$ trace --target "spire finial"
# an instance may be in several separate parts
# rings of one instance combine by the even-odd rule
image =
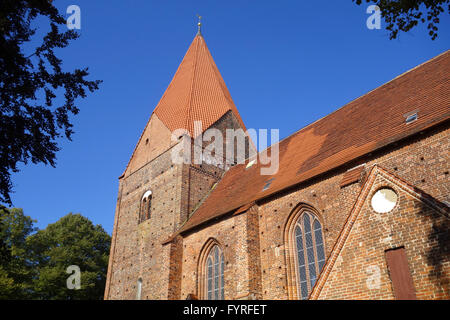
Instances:
[[[201,22],[202,16],[201,16],[197,14],[198,20],[198,33],[196,34],[201,35],[201,28],[202,24]]]

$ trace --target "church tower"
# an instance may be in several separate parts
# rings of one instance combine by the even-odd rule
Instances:
[[[236,156],[221,165],[202,158],[200,162],[175,163],[172,156],[174,149],[187,142],[193,150],[196,143],[205,148],[203,141],[196,138],[207,130],[213,128],[223,133],[224,138],[227,128],[243,133],[246,129],[228,90],[217,68],[201,34],[199,30],[183,59],[171,82],[153,112],[137,143],[130,160],[119,180],[119,188],[105,294],[105,299],[180,299],[180,287],[182,263],[182,239],[168,241],[207,195],[230,165],[236,162]],[[250,141],[245,133],[246,151]],[[185,135],[172,134],[184,129]]]

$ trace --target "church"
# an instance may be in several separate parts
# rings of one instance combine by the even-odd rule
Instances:
[[[104,299],[199,299],[203,300],[275,299],[279,300],[336,299],[450,299],[450,185],[449,181],[450,51],[445,52],[399,76],[296,132],[265,150],[257,152],[221,75],[199,30],[160,101],[154,109],[119,180],[119,187]],[[228,129],[243,133],[245,142],[244,159],[226,155],[226,164],[217,164],[203,157],[198,161],[173,162],[173,151],[181,145],[203,149],[208,146],[196,136],[213,129],[224,134]],[[261,152],[278,155],[277,170],[270,175],[262,174]],[[173,133],[181,129],[183,133],[174,137]]]

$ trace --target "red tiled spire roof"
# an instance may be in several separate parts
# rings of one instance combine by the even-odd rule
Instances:
[[[202,129],[205,130],[217,121],[226,113],[231,110],[238,120],[243,129],[245,130],[244,124],[240,116],[222,77],[207,47],[204,39],[199,32],[194,39],[166,91],[156,107],[154,112],[163,123],[172,131],[181,128],[187,129],[192,137],[194,132],[194,121],[202,121]]]

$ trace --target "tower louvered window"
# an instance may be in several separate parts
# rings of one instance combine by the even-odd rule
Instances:
[[[215,245],[211,250],[208,256],[206,263],[206,296],[208,300],[224,300],[224,259],[223,254],[218,245]]]
[[[295,226],[295,240],[298,265],[298,294],[301,299],[306,299],[311,291],[324,264],[325,264],[325,254],[322,230],[321,222],[312,214],[306,211],[299,217],[299,218]]]

